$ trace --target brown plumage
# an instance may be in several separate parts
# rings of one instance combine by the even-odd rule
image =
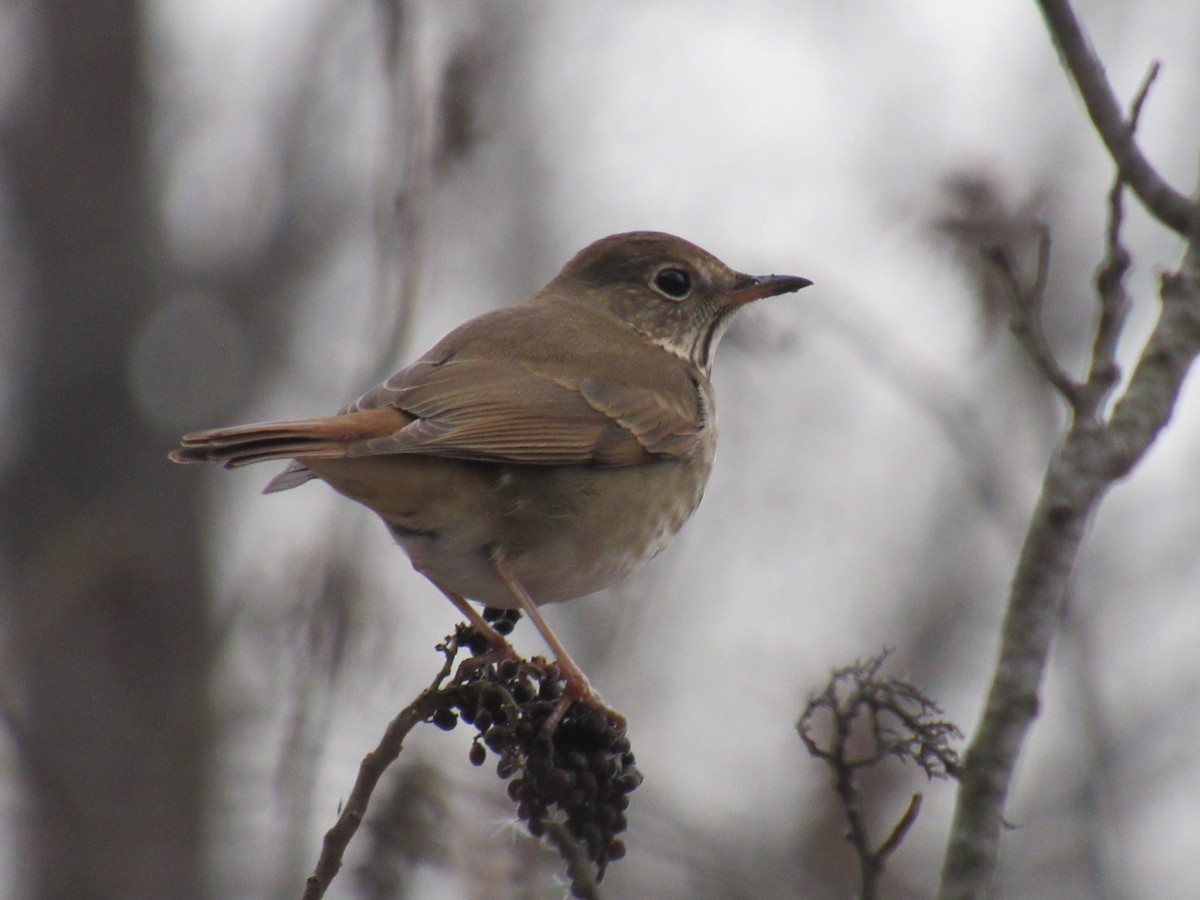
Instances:
[[[220,462],[229,468],[265,461],[298,458],[343,458],[353,444],[401,429],[413,421],[412,417],[394,408],[385,407],[314,419],[272,422],[216,429],[185,435],[180,447],[168,454],[173,461],[182,463],[199,462]]]
[[[170,457],[177,462],[220,462],[232,467],[274,459],[293,459],[293,463],[267,485],[266,492],[286,490],[317,477],[380,515],[419,570],[499,646],[501,642],[464,600],[526,610],[555,650],[574,695],[589,693],[585,679],[539,615],[536,605],[579,597],[613,583],[668,543],[700,501],[716,449],[715,400],[709,378],[712,355],[733,313],[748,301],[804,288],[808,280],[790,276],[753,277],[737,273],[697,246],[663,233],[637,232],[603,238],[577,254],[545,288],[520,304],[486,314],[459,326],[425,354],[335,416],[216,429],[187,435]]]

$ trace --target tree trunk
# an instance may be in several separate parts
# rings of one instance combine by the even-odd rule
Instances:
[[[203,809],[211,738],[206,683],[210,659],[197,514],[200,480],[183,476],[165,461],[166,442],[139,414],[130,388],[129,351],[155,304],[159,253],[148,169],[149,97],[142,69],[146,59],[141,6],[121,0],[34,4],[34,70],[1,138],[14,227],[27,268],[25,356],[13,382],[19,394],[13,456],[0,474],[0,534],[11,575],[8,713],[22,759],[26,805],[21,897],[189,898],[204,894]]]

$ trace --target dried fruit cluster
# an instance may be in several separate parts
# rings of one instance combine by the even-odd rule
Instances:
[[[468,755],[475,766],[484,764],[489,750],[498,757],[497,774],[508,781],[508,795],[517,805],[517,814],[534,836],[541,837],[558,822],[577,841],[597,868],[597,880],[601,879],[608,864],[624,856],[625,847],[618,835],[625,830],[629,794],[643,782],[623,729],[602,712],[580,703],[572,703],[553,728],[546,727],[562,698],[564,683],[555,664],[541,657],[489,660],[486,647],[471,641],[473,634],[459,633],[459,644],[472,647],[477,654],[464,662],[453,684],[442,690],[443,704],[430,719],[445,731],[454,728],[460,719],[477,730]],[[515,616],[490,609],[484,613],[504,633],[510,630]]]

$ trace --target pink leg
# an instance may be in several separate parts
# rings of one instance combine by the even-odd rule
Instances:
[[[625,719],[614,710],[607,706],[590,684],[585,674],[573,659],[544,618],[523,585],[517,580],[500,551],[494,550],[491,557],[494,569],[554,653],[560,672],[566,682],[563,698],[543,727],[548,732],[552,732],[567,709],[577,699],[609,717],[617,728],[623,731],[625,727]]]
[[[502,634],[485,621],[469,602],[451,590],[447,590],[434,580],[433,586],[440,590],[456,609],[466,617],[471,627],[480,633],[491,646],[493,650],[504,650],[511,653],[512,649]]]
[[[520,658],[505,637],[501,635],[488,623],[480,615],[462,596],[445,589],[433,582],[444,595],[467,619],[475,631],[484,637],[490,648],[487,652],[468,657],[460,663],[457,678],[473,673],[492,663],[507,659]]]
[[[416,570],[430,581],[455,607],[468,621],[474,630],[483,636],[493,650],[508,656],[514,656],[515,652],[507,640],[494,629],[464,597],[445,588],[421,568],[414,566]]]

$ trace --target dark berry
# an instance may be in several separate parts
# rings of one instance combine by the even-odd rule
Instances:
[[[585,770],[578,775],[577,785],[589,799],[595,797],[597,792],[598,784],[596,777],[592,772]]]
[[[519,666],[515,659],[505,659],[500,662],[497,668],[497,673],[500,678],[506,681],[510,680],[516,677],[519,672]]]
[[[497,774],[501,779],[506,779],[512,776],[519,768],[519,762],[507,756],[502,756],[497,765]]]
[[[496,752],[500,752],[509,741],[512,735],[512,731],[505,725],[496,725],[487,729],[483,736],[484,743],[491,749]]]
[[[520,680],[511,685],[510,689],[510,693],[514,701],[518,704],[525,704],[535,696],[535,691],[531,684],[526,680]]]
[[[578,724],[581,735],[590,742],[595,741],[603,735],[606,727],[606,722],[602,720],[599,714],[592,710],[588,710],[579,720]]]
[[[479,656],[484,654],[490,649],[490,645],[486,638],[477,632],[472,631],[467,638],[467,647],[471,654],[475,656]]]
[[[477,742],[473,742],[469,751],[469,759],[473,766],[481,766],[485,762],[487,753],[484,746]]]
[[[458,721],[458,716],[453,710],[445,708],[440,708],[435,711],[431,717],[431,721],[439,728],[445,731],[449,731],[454,729]]]
[[[559,797],[573,788],[575,779],[571,772],[563,768],[554,768],[547,773],[543,786],[546,793]]]
[[[616,768],[614,759],[611,753],[602,749],[596,749],[591,755],[589,768],[599,777],[603,777],[613,773]]]
[[[641,783],[641,777],[639,773],[626,771],[615,779],[613,783],[616,790],[624,794],[630,793],[638,787]]]

